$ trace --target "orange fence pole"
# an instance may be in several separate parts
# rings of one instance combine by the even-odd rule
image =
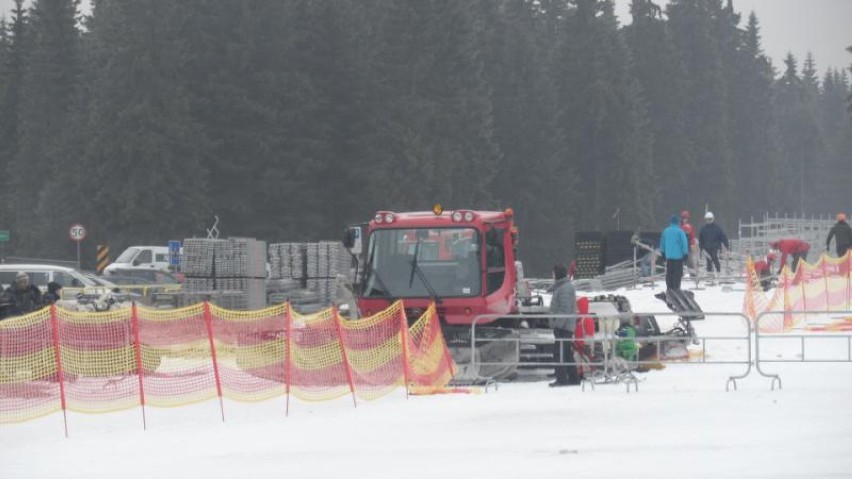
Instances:
[[[441,328],[436,308],[435,307],[431,320],[433,324],[433,327],[437,328],[438,336],[444,344],[444,359],[449,370],[451,377],[451,381],[454,381],[454,369],[453,367],[454,363],[449,352],[449,348],[446,347],[446,343]],[[434,302],[433,305],[434,308]]]
[[[846,263],[847,289],[846,287],[846,304],[844,309],[849,310],[852,306],[852,302],[850,302],[850,290],[852,290],[852,275],[850,275],[852,268],[852,253],[848,252],[844,256]]]
[[[223,397],[220,377],[215,346],[214,341],[212,323],[212,315],[209,301],[204,301],[204,319],[207,327],[212,359],[215,381],[220,404],[220,409],[223,422],[225,421],[223,402]]]
[[[409,377],[410,379],[409,371],[408,346],[409,344],[407,319],[405,313],[404,308],[401,304],[399,311],[400,321],[400,336],[402,344],[404,384],[407,399],[409,396]]]
[[[353,404],[357,409],[357,405],[351,371],[351,366],[348,360],[348,357],[343,339],[343,335],[338,308],[335,305],[334,310],[334,318],[338,336],[338,338],[346,370],[346,374],[353,400]]]
[[[291,305],[289,301],[286,303],[285,316],[286,327],[285,325],[287,347],[286,345],[285,370],[286,405],[285,416],[289,415],[290,392],[291,386],[292,345],[292,320]]]
[[[783,291],[784,311],[785,311],[783,320],[782,331],[786,331],[793,325],[792,313],[789,313],[792,309],[790,302],[789,289],[789,271],[785,265],[783,272]]]
[[[796,272],[799,277],[799,283],[801,287],[802,300],[803,304],[802,310],[807,311],[807,299],[805,287],[805,281],[803,277],[803,274],[799,274],[798,271],[801,271],[801,268]],[[805,313],[805,322],[807,322],[807,313]]]
[[[142,356],[140,336],[140,330],[139,326],[136,302],[134,300],[131,305],[131,328],[133,336],[135,356],[136,356],[137,373],[138,377],[140,398],[140,404],[142,412],[143,424],[143,430],[147,430],[143,376],[144,372],[142,360]]]
[[[61,407],[63,414],[64,427],[66,439],[68,436],[67,411],[66,395],[64,381],[64,373],[62,365],[62,359],[59,335],[60,337],[57,314],[55,305],[50,305],[50,318],[52,330],[52,338],[57,364],[57,371],[60,394]]]
[[[826,274],[825,265],[824,259],[826,259],[824,253],[820,258],[820,269],[823,276],[824,281],[825,295],[825,310],[830,311],[831,305],[829,299],[828,275]]]

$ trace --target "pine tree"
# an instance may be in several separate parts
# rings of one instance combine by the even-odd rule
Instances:
[[[727,35],[736,41],[728,49],[727,62],[729,127],[728,132],[734,165],[737,173],[734,177],[738,216],[759,215],[778,206],[770,201],[771,194],[781,186],[776,147],[770,133],[772,126],[772,85],[774,80],[771,63],[762,50],[760,42],[760,29],[756,15],[752,11],[745,31],[741,31],[735,23],[737,17],[730,11],[727,16],[728,22]]]
[[[631,70],[632,62],[629,51],[620,32],[610,3],[593,0],[578,0],[576,8],[568,11],[564,18],[563,36],[555,56],[560,108],[557,124],[562,127],[569,144],[568,161],[573,156],[580,178],[579,194],[587,206],[573,212],[582,228],[647,227],[654,224],[654,205],[656,201],[656,177],[651,160],[651,138],[648,132],[644,98]]]
[[[685,208],[683,198],[688,197],[691,190],[691,174],[695,167],[694,154],[685,130],[686,79],[684,67],[674,46],[669,25],[663,20],[661,8],[650,0],[633,0],[631,4],[632,23],[624,31],[634,59],[634,72],[647,101],[649,128],[653,137],[654,170],[659,174],[655,182],[660,185],[660,205],[656,211],[670,213]]]
[[[141,242],[163,244],[169,239],[187,237],[204,230],[201,221],[207,218],[207,181],[204,165],[209,156],[210,142],[190,115],[183,66],[190,54],[179,34],[186,21],[175,5],[154,0],[115,1],[101,0],[95,6],[91,22],[91,85],[85,149],[76,174],[67,176],[86,200],[76,205],[78,217],[89,227],[93,240],[116,249]]]
[[[692,191],[687,201],[691,210],[702,211],[705,205],[710,205],[722,223],[732,221],[731,214],[733,210],[733,178],[732,157],[728,135],[727,86],[720,44],[719,19],[723,14],[720,0],[672,0],[666,8],[674,41],[687,72],[687,99],[685,111],[686,133],[693,146],[696,160],[696,166],[691,176]]]
[[[449,207],[469,207],[488,203],[491,197],[489,186],[501,153],[493,139],[493,124],[489,94],[483,75],[483,66],[475,48],[480,29],[472,14],[473,4],[428,0],[404,3],[379,4],[373,12],[379,23],[371,69],[377,81],[365,95],[373,108],[369,115],[370,133],[362,143],[367,160],[364,165],[374,176],[364,184],[359,192],[372,199],[371,203],[375,208],[426,209],[437,200]]]
[[[786,204],[788,209],[802,213],[815,213],[821,210],[818,194],[820,172],[824,150],[820,128],[815,116],[807,86],[799,75],[796,59],[789,53],[785,59],[785,73],[776,82],[774,105],[774,111],[782,161],[781,166],[784,173],[784,188],[776,194],[777,204]]]

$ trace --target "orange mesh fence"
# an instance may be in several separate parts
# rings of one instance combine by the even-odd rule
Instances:
[[[402,302],[397,301],[387,309],[368,318],[351,321],[343,321],[341,325],[343,341],[351,367],[351,373],[356,396],[366,399],[375,399],[384,395],[405,384],[405,368],[402,331],[406,321]]]
[[[334,308],[311,315],[299,315],[286,304],[255,311],[230,311],[205,303],[174,310],[160,310],[135,307],[105,312],[76,312],[53,307],[34,313],[0,322],[0,423],[20,422],[62,410],[92,413],[101,413],[148,405],[163,407],[180,406],[217,397],[243,401],[258,401],[287,394],[309,401],[329,400],[349,394],[366,399],[376,399],[404,385],[423,391],[441,391],[452,378],[454,367],[445,343],[433,305],[408,329],[401,301],[374,316],[356,320],[342,320]]]
[[[442,333],[437,313],[433,303],[419,320],[410,328],[407,335],[409,340],[409,381],[416,390],[421,393],[438,392],[453,379],[455,372],[454,365]]]
[[[285,394],[287,381],[285,363],[288,356],[286,335],[288,308],[286,304],[255,311],[232,311],[210,305],[211,322],[223,395],[230,399],[241,401],[260,401]]]
[[[12,320],[0,321],[0,423],[18,422],[36,418],[62,410],[62,394],[60,387],[58,365],[52,323],[48,308],[38,312]]]
[[[290,393],[302,400],[315,401],[333,399],[350,393],[351,389],[347,373],[347,364],[344,359],[342,340],[339,332],[337,316],[332,308],[312,315],[305,316],[292,312],[292,354],[290,360]]]
[[[753,320],[761,313],[770,311],[783,312],[784,314],[774,315],[761,322],[760,329],[765,332],[779,332],[798,327],[807,322],[807,315],[803,313],[796,313],[792,311],[844,311],[852,309],[852,253],[847,253],[843,258],[835,258],[824,255],[814,265],[801,261],[795,273],[785,267],[778,279],[778,285],[771,298],[767,298],[760,286],[760,280],[751,262],[747,262],[747,282],[744,303],[744,314]]]

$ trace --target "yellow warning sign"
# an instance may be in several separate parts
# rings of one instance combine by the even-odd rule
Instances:
[[[98,274],[102,274],[104,270],[109,263],[109,245],[97,245],[96,262],[96,270]]]

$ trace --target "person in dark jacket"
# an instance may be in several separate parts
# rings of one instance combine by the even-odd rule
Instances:
[[[5,290],[11,301],[11,312],[16,315],[27,314],[42,308],[42,298],[41,292],[38,287],[30,284],[28,275],[24,272],[20,272],[16,274],[15,282]]]
[[[846,215],[840,212],[837,216],[837,223],[830,229],[826,242],[826,251],[829,251],[829,249],[832,238],[835,240],[837,257],[843,257],[850,248],[852,248],[852,228],[846,221]]]
[[[689,245],[687,235],[680,226],[680,220],[677,215],[673,215],[670,221],[670,225],[662,232],[660,243],[660,250],[666,261],[666,285],[668,289],[677,290],[681,288],[684,260],[688,257],[689,249]]]
[[[715,222],[715,218],[713,213],[709,211],[705,215],[705,225],[699,230],[699,250],[705,252],[707,256],[707,272],[712,274],[715,270],[716,274],[722,271],[719,259],[719,254],[723,245],[726,250],[730,249],[728,239],[723,230]]]
[[[62,287],[59,283],[55,282],[49,282],[47,286],[48,291],[44,294],[43,299],[43,305],[48,306],[54,304],[61,299],[61,291]]]
[[[567,386],[581,384],[578,374],[573,352],[573,340],[577,319],[560,317],[561,318],[550,318],[550,325],[553,329],[554,335],[557,341],[554,351],[554,363],[573,363],[563,366],[555,367],[555,381],[548,385],[551,387]],[[565,315],[576,314],[576,295],[573,285],[567,277],[567,269],[562,265],[554,265],[553,270],[553,276],[554,282],[549,310],[552,314]]]
[[[12,315],[12,307],[11,296],[4,291],[0,291],[0,321]]]
[[[770,248],[779,251],[781,254],[778,273],[780,275],[784,267],[787,263],[787,258],[792,256],[792,272],[796,271],[800,260],[806,260],[810,248],[810,244],[802,240],[791,238],[789,239],[783,239],[770,242]]]

